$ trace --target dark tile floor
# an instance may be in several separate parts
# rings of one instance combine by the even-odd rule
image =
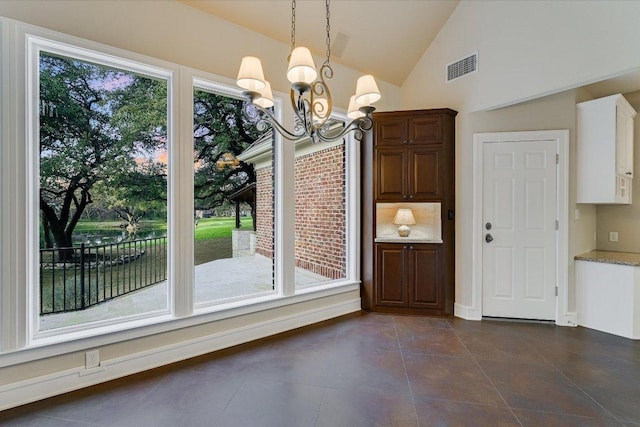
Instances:
[[[640,343],[583,328],[564,328],[541,324],[486,321],[481,322],[357,313],[255,342],[0,413],[0,425],[15,426],[278,426],[332,426],[640,426]]]

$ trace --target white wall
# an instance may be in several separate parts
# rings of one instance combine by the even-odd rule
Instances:
[[[464,305],[472,304],[472,271],[468,267],[472,262],[472,197],[473,181],[472,135],[476,131],[525,130],[518,127],[529,126],[544,129],[557,125],[572,128],[568,110],[560,122],[552,117],[544,118],[544,111],[537,110],[538,119],[508,123],[506,111],[496,111],[497,116],[472,116],[471,112],[491,109],[533,99],[640,69],[640,24],[640,2],[632,1],[469,1],[461,2],[402,87],[402,109],[449,107],[458,111],[456,138],[456,303]],[[594,213],[590,207],[581,207],[581,219],[570,232],[570,264],[574,252],[594,247],[591,229],[595,226]],[[445,65],[478,50],[480,71],[450,83],[445,83]],[[575,215],[575,182],[570,187],[569,213]],[[495,121],[501,114],[505,114],[501,126]],[[583,95],[576,91],[576,102]],[[573,165],[569,176],[576,174]]]

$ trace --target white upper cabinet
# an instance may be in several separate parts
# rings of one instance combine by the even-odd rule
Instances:
[[[636,112],[621,94],[601,98],[577,104],[577,203],[612,204],[631,204],[631,200],[633,172],[633,135],[634,119]]]

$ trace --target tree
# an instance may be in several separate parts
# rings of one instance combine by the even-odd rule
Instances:
[[[49,247],[67,248],[72,246],[72,235],[74,229],[88,205],[93,202],[92,190],[96,184],[106,179],[137,169],[136,157],[139,153],[152,152],[166,137],[166,82],[138,76],[108,67],[45,53],[40,54],[40,206],[45,244]]]
[[[254,125],[245,118],[242,111],[243,101],[212,93],[201,90],[196,90],[194,96],[194,160],[196,167],[194,179],[195,208],[201,210],[212,209],[223,205],[233,193],[256,180],[255,171],[253,165],[240,161],[235,168],[230,166],[219,169],[216,163],[229,153],[235,157],[249,147],[260,135]],[[253,213],[256,206],[251,206]]]

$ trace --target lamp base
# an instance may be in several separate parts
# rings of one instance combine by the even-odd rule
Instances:
[[[406,225],[400,225],[402,226],[398,227],[398,233],[400,237],[407,237],[409,236],[411,231],[410,228]]]

